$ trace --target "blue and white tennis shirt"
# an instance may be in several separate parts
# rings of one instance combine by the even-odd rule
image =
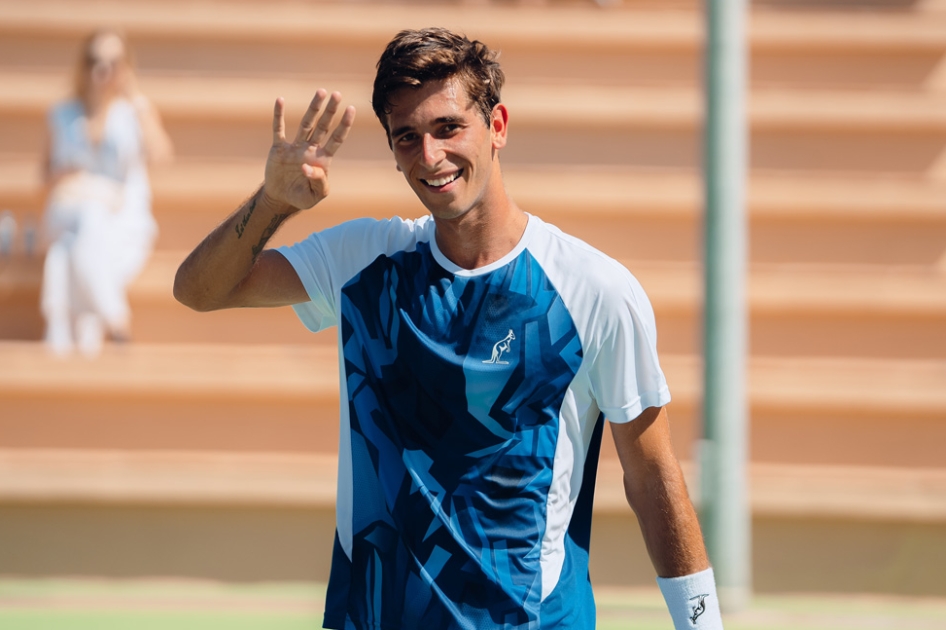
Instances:
[[[631,421],[647,407],[665,405],[671,398],[656,354],[656,332],[652,307],[636,279],[619,263],[532,215],[519,245],[499,261],[474,271],[458,268],[437,249],[433,218],[352,221],[310,236],[294,246],[279,249],[296,270],[312,301],[293,307],[311,331],[339,325],[342,402],[336,538],[326,604],[325,628],[389,629],[593,629],[596,615],[587,567],[594,482],[604,415],[614,422]]]

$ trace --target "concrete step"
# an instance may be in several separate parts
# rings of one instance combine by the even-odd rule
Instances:
[[[753,174],[748,190],[750,254],[754,262],[786,263],[938,265],[946,251],[946,184],[923,179],[899,177],[814,177],[766,172]],[[695,172],[587,167],[562,168],[505,168],[506,185],[520,206],[618,258],[694,261],[701,256],[701,182]],[[189,250],[247,197],[262,180],[263,156],[251,161],[182,161],[153,171],[154,209],[160,228],[159,249]],[[426,213],[390,162],[359,162],[339,157],[332,170],[332,194],[316,210],[298,215],[277,234],[273,244],[292,243],[315,231],[358,216],[389,216],[416,217]],[[37,164],[6,156],[0,158],[0,207],[16,210],[23,224],[39,225],[42,202]]]
[[[359,19],[367,5],[242,2],[95,2],[76,12],[75,5],[59,0],[23,4],[5,0],[0,25],[0,66],[26,68],[68,67],[82,36],[103,23],[122,25],[131,36],[142,72],[176,72],[310,75],[314,72],[349,72],[370,74],[383,45],[398,29],[438,23],[464,32],[502,50],[510,78],[553,77],[584,83],[698,83],[700,74],[699,52],[702,45],[703,25],[699,3],[626,3],[625,8],[600,9],[593,6],[492,6],[370,5],[372,21]],[[835,86],[916,89],[943,89],[939,63],[946,48],[946,21],[942,12],[926,11],[917,5],[912,11],[888,12],[847,11],[756,5],[750,23],[753,82],[758,85]]]
[[[841,356],[871,358],[946,358],[946,269],[758,264],[752,266],[748,283],[750,323],[750,347],[755,355],[767,356]],[[134,340],[146,343],[193,343],[336,344],[335,330],[312,334],[305,330],[290,309],[242,309],[198,314],[177,303],[172,296],[173,276],[187,252],[157,251],[130,290]],[[657,316],[660,351],[681,354],[701,353],[702,271],[697,264],[625,259],[621,261],[637,276],[650,296]],[[42,261],[37,256],[0,269],[0,339],[41,339],[43,324],[38,308]]]
[[[318,453],[334,453],[337,447],[337,361],[335,348],[320,346],[276,346],[207,344],[130,344],[119,347],[108,346],[98,360],[52,358],[37,343],[1,342],[0,347],[0,398],[5,412],[0,420],[0,448],[53,448]],[[942,360],[888,360],[752,357],[749,363],[749,402],[752,415],[751,458],[759,463],[942,467],[942,445],[946,435],[946,363]],[[661,358],[674,398],[670,408],[675,443],[681,458],[692,459],[698,427],[701,374],[700,361],[694,356],[666,354]],[[890,417],[897,417],[897,432],[890,432]]]
[[[754,90],[747,106],[752,135],[751,168],[764,169],[926,174],[932,177],[946,177],[946,96],[934,93],[821,91],[802,92],[775,88]],[[563,89],[562,83],[510,83],[503,96],[510,109],[512,140],[503,155],[507,164],[590,164],[696,168],[699,160],[699,128],[703,101],[697,87],[584,86],[579,89]],[[351,76],[314,79],[176,76],[149,76],[141,79],[141,85],[162,113],[180,157],[215,159],[265,155],[270,139],[272,104],[276,96],[283,95],[295,116],[300,115],[317,87],[339,90],[362,110],[345,151],[353,159],[386,160],[390,154],[370,107],[370,77],[355,80]],[[0,72],[0,111],[5,119],[0,152],[36,156],[42,147],[44,116],[49,105],[69,93],[69,78],[63,74]]]
[[[93,361],[77,357],[62,359],[49,356],[37,343],[0,343],[2,357],[0,396],[4,410],[0,432],[4,446],[58,446],[83,448],[166,449],[244,451],[333,452],[337,449],[338,369],[335,349],[322,347],[201,344],[174,345],[134,344],[106,347],[103,355]]]
[[[700,121],[703,100],[699,86],[663,87],[628,85],[588,85],[573,93],[563,91],[561,84],[533,80],[523,84],[508,83],[502,93],[517,124],[558,128],[604,127],[608,129],[639,126],[696,128]],[[898,91],[798,90],[767,88],[752,91],[748,111],[753,128],[766,129],[863,131],[878,128],[891,131],[943,132],[946,128],[946,115],[942,110],[946,94]],[[273,100],[280,95],[303,110],[318,86],[339,91],[359,109],[370,103],[372,76],[332,75],[318,79],[306,77],[151,75],[142,77],[140,86],[167,119],[231,119],[243,122],[271,122]],[[66,72],[21,72],[5,70],[0,75],[0,103],[6,115],[21,112],[44,112],[50,103],[69,95],[72,77]],[[369,108],[364,118],[374,119]]]
[[[210,451],[139,451],[76,449],[0,449],[0,503],[25,501],[42,502],[194,504],[199,505],[229,505],[334,507],[336,494],[337,454],[305,454],[278,452],[237,453]]]
[[[251,613],[257,604],[287,610],[285,597],[262,602],[245,588],[246,583],[264,584],[260,596],[273,596],[273,581],[327,581],[334,528],[334,458],[275,454],[223,455],[194,452],[34,451],[0,451],[0,533],[6,543],[0,550],[6,574],[43,579],[42,583],[2,585],[3,607],[30,607],[125,610],[141,607],[151,611],[185,603],[189,611],[219,604],[219,585],[202,589],[208,579],[230,583],[231,606]],[[909,593],[912,597],[941,595],[945,582],[935,560],[943,541],[944,478],[942,469],[916,470],[864,467],[750,466],[751,483],[753,576],[756,591]],[[653,589],[653,573],[637,524],[620,494],[618,470],[605,463],[599,469],[590,562],[599,598],[617,597],[603,585],[632,585]],[[80,598],[38,592],[60,587],[50,577],[97,576],[100,581],[73,586]],[[797,606],[768,612],[767,620],[799,619]],[[901,622],[915,621],[920,600],[902,603]],[[863,610],[864,596],[844,604],[859,607],[861,624],[879,619]],[[309,597],[321,587],[297,584],[291,588],[301,597]],[[826,616],[819,627],[834,627],[840,616]],[[198,599],[182,598],[183,589],[196,590]],[[648,611],[663,605],[657,593]],[[810,601],[809,606],[823,611],[824,602]],[[141,578],[160,578],[149,587]],[[189,578],[175,583],[167,578]]]
[[[336,492],[337,456],[332,454],[239,453],[187,451],[138,451],[55,449],[0,449],[0,502],[123,504],[285,506],[334,508]],[[946,523],[946,468],[916,469],[844,466],[798,466],[755,463],[749,467],[750,504],[753,514],[769,517],[825,518]],[[600,465],[594,506],[598,512],[624,513],[628,511],[619,463],[609,458]],[[696,506],[700,506],[698,471],[691,462],[682,463]]]
[[[76,5],[68,0],[40,0],[27,4],[4,0],[4,25],[28,32],[52,31],[62,35],[82,36],[106,21],[122,25],[131,35],[138,33],[261,40],[283,38],[291,41],[302,39],[338,41],[386,41],[398,28],[412,28],[429,23],[432,11],[445,22],[463,22],[476,38],[482,30],[522,47],[548,45],[563,41],[593,48],[653,46],[658,48],[687,46],[695,50],[703,35],[699,3],[692,3],[688,11],[662,1],[651,6],[670,6],[670,10],[639,9],[628,3],[628,10],[601,10],[592,6],[532,7],[487,6],[430,6],[403,4],[369,3],[373,20],[363,20],[363,7],[331,2],[320,5],[288,1],[278,2],[245,1],[192,3],[185,0],[122,2],[118,0],[100,0],[88,4],[80,14],[69,10]],[[854,52],[881,46],[893,51],[924,49],[946,50],[946,24],[941,11],[922,10],[891,12],[876,11],[804,10],[781,11],[773,2],[754,8],[751,20],[751,43],[769,48],[818,47]]]

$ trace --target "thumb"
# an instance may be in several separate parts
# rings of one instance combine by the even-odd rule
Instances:
[[[302,163],[302,171],[305,176],[310,179],[323,178],[327,177],[327,169],[323,166],[313,165],[306,163]]]

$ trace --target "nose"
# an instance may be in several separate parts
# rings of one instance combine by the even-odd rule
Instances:
[[[436,165],[443,159],[443,152],[441,142],[428,133],[429,134],[424,134],[422,144],[423,158],[425,165]]]

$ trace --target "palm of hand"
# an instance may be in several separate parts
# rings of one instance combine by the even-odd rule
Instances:
[[[353,123],[355,111],[353,107],[348,107],[330,135],[329,128],[341,100],[341,95],[336,92],[329,97],[324,111],[319,115],[322,105],[326,100],[326,90],[318,90],[301,121],[295,140],[291,143],[286,140],[282,99],[277,99],[274,110],[273,141],[266,164],[264,190],[268,197],[299,209],[309,209],[326,197],[329,191],[328,168],[335,153],[344,141]]]
[[[265,180],[266,193],[271,197],[299,209],[310,208],[326,197],[329,191],[328,172],[331,156],[326,154],[322,147],[308,142],[300,143],[283,142],[272,146],[266,165]]]

